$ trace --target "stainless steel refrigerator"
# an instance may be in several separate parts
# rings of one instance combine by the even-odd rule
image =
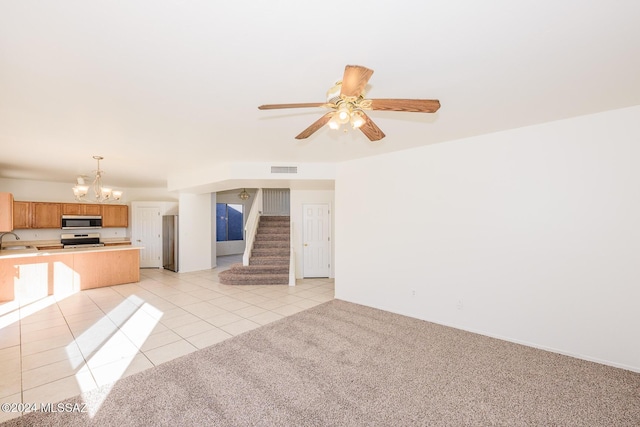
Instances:
[[[162,234],[163,238],[163,268],[169,270],[176,272],[178,271],[178,215],[165,215],[163,218],[163,230]]]

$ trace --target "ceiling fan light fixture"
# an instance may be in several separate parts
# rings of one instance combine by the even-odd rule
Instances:
[[[337,116],[340,123],[343,124],[349,121],[351,115],[349,106],[347,103],[343,103],[339,106]]]
[[[333,130],[339,130],[341,125],[350,122],[353,129],[358,129],[371,141],[378,141],[385,137],[384,133],[363,110],[372,110],[406,112],[435,113],[440,107],[440,102],[436,99],[365,99],[365,90],[373,73],[371,69],[358,65],[346,65],[343,78],[326,92],[327,103],[297,103],[260,105],[258,109],[263,110],[294,108],[322,107],[330,110],[295,137],[298,140],[308,138],[326,124]]]
[[[339,129],[341,124],[340,123],[337,118],[337,115],[333,114],[335,115],[329,120],[328,124],[329,128],[333,130],[337,130]]]
[[[356,129],[360,128],[364,123],[365,121],[363,116],[361,112],[359,111],[354,111],[351,116],[350,120],[353,128]]]

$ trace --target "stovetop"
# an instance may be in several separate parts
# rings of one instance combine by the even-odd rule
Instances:
[[[97,247],[101,247],[105,246],[104,243],[97,243],[95,244],[75,244],[63,245],[63,248],[67,249],[68,248],[82,248]]]
[[[72,248],[95,247],[100,247],[105,245],[100,242],[100,233],[96,233],[74,234],[66,233],[61,235],[61,242],[64,248]]]

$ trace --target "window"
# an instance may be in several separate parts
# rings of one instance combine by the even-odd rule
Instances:
[[[230,241],[243,240],[243,204],[236,204],[216,203],[216,219],[217,241]]]

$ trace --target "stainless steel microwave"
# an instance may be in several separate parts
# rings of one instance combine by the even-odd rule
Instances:
[[[83,229],[102,228],[102,216],[73,215],[62,215],[61,221],[62,229]]]

